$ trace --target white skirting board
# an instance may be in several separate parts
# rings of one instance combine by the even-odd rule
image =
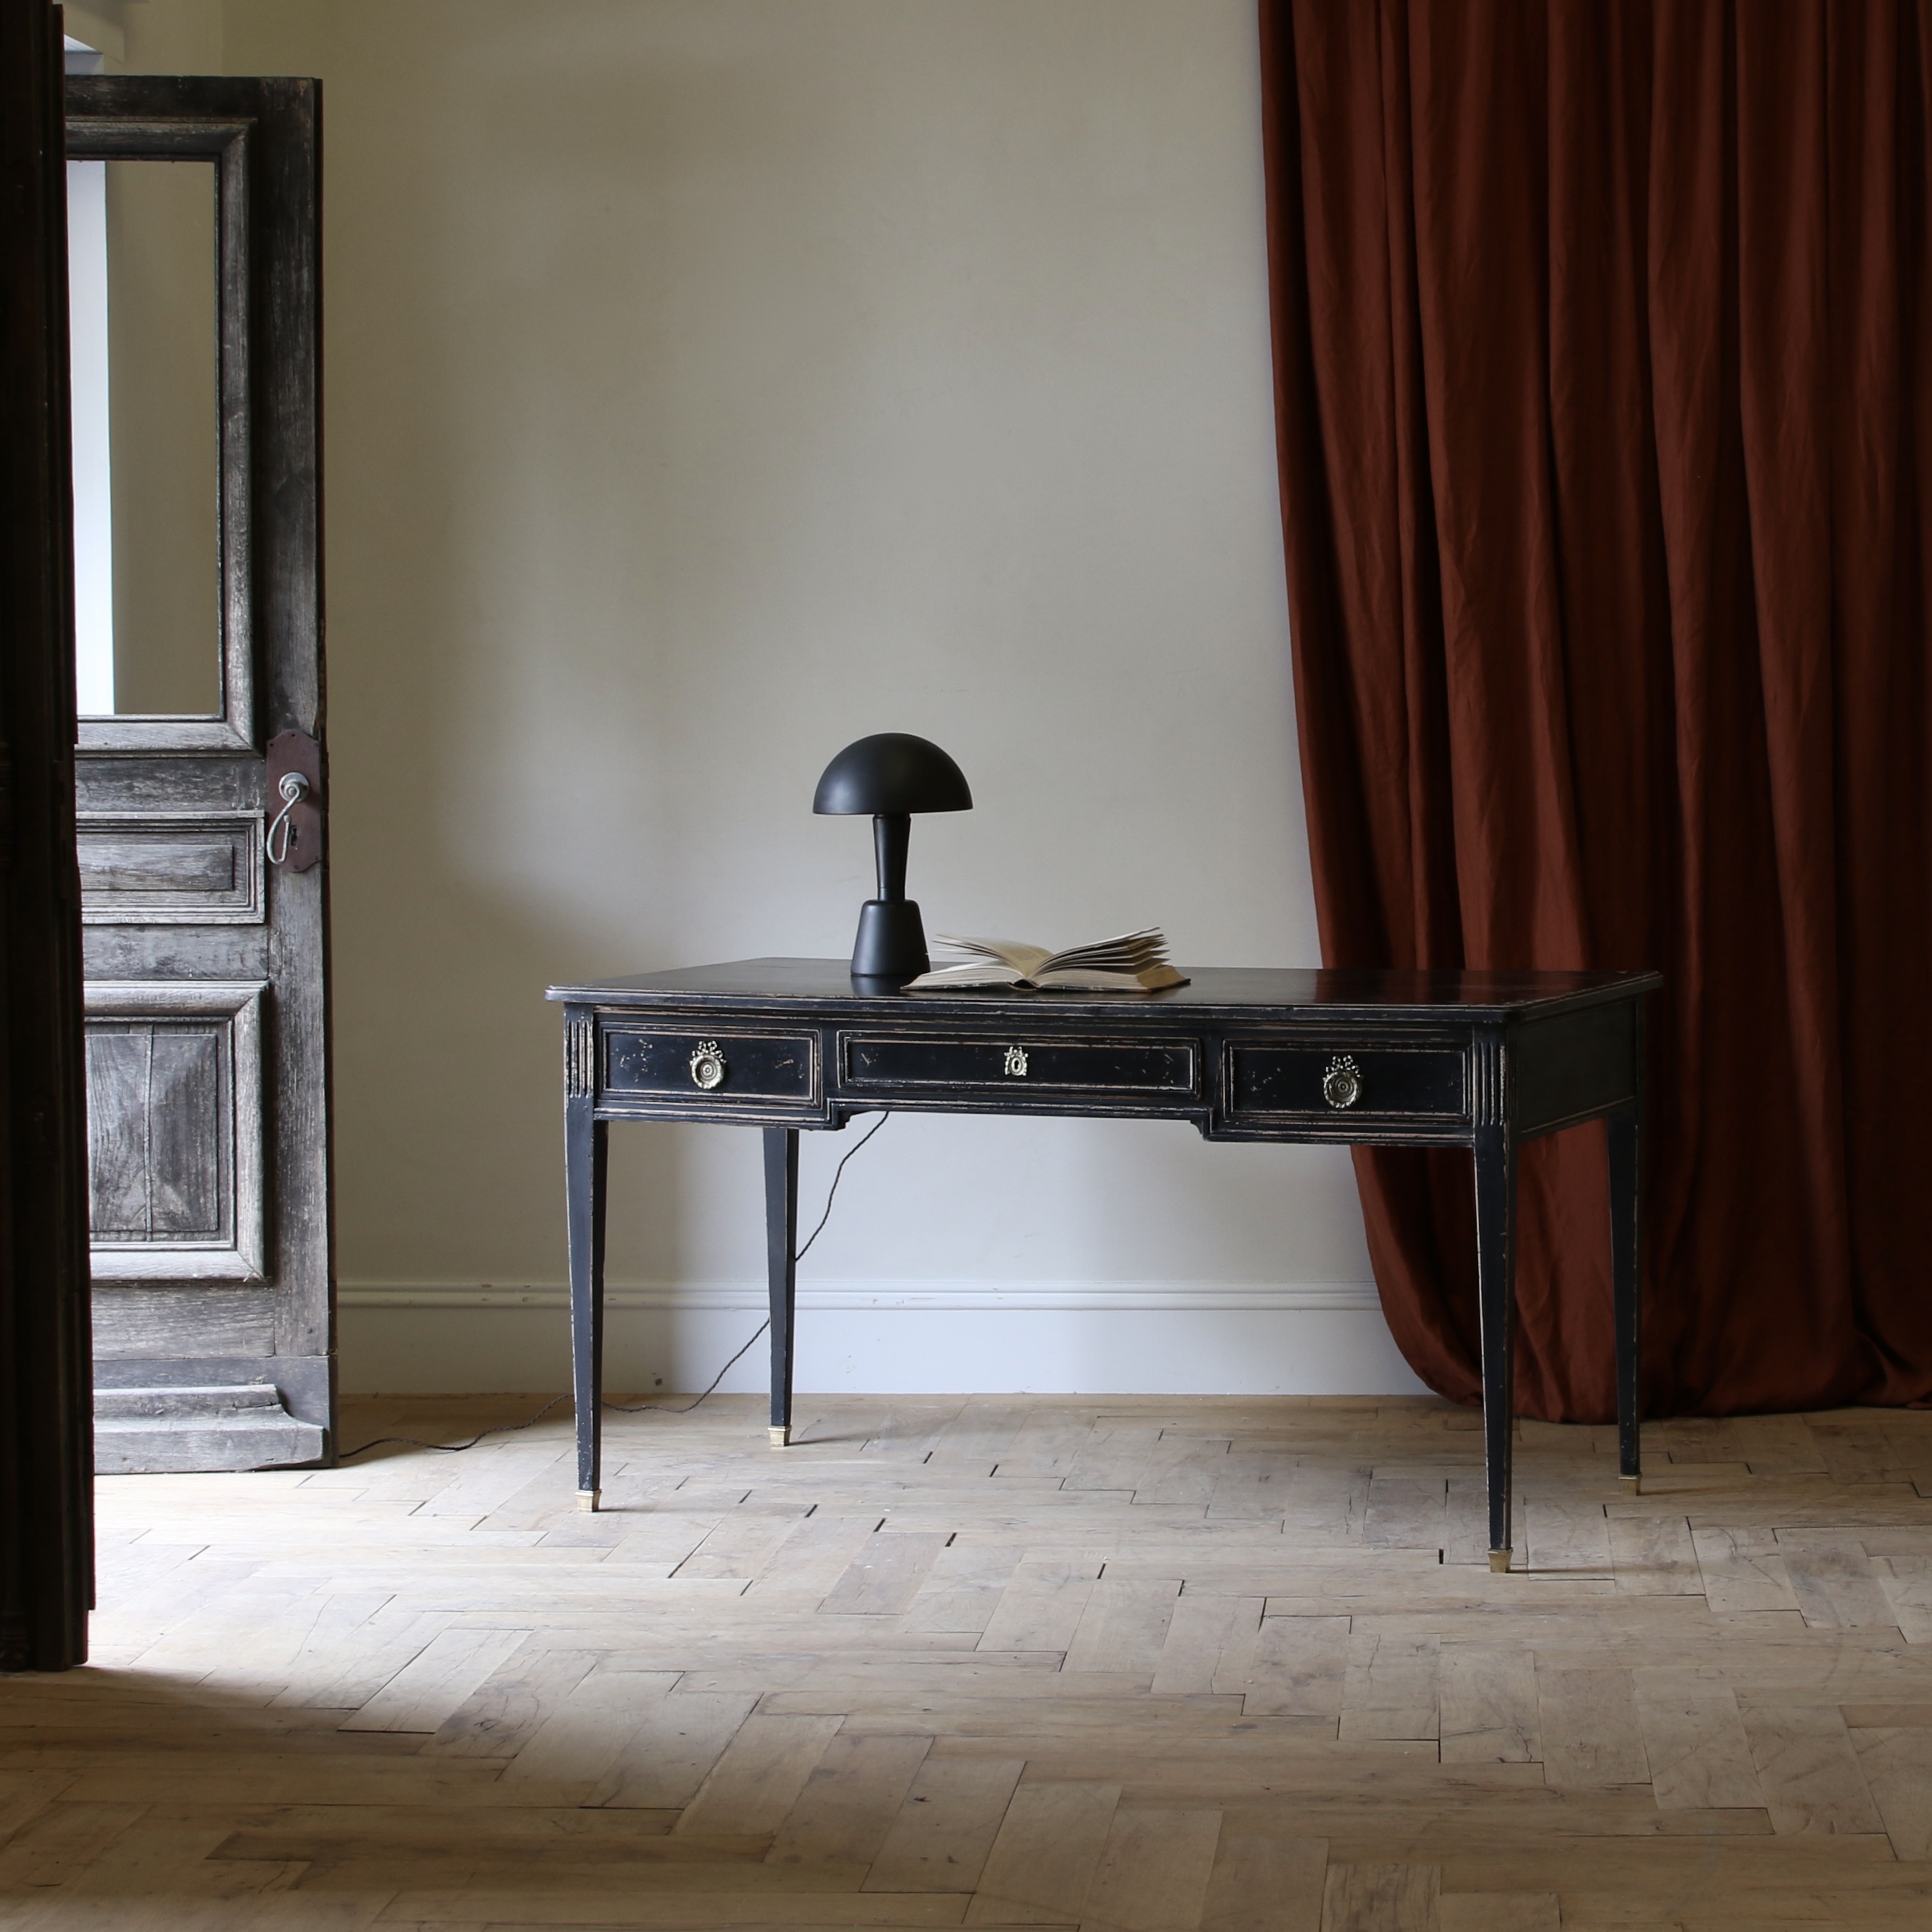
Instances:
[[[922,1282],[904,1286],[868,1280],[800,1285],[794,1382],[800,1391],[924,1393],[1415,1394],[1426,1392],[1394,1346],[1371,1284]],[[568,1385],[568,1298],[560,1286],[354,1284],[340,1292],[340,1385],[344,1394],[544,1392]],[[760,1284],[613,1285],[607,1296],[606,1388],[613,1392],[701,1390],[759,1327],[766,1304]],[[766,1387],[766,1345],[761,1338],[725,1377],[723,1391],[751,1394]]]

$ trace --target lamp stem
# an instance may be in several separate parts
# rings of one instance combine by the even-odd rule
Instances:
[[[911,814],[906,813],[880,813],[873,816],[878,898],[889,902],[904,900]]]

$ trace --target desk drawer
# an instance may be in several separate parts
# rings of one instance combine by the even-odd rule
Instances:
[[[848,1090],[881,1091],[961,1088],[1054,1094],[1142,1094],[1190,1097],[1197,1091],[1198,1052],[1195,1042],[1040,1039],[1017,1030],[1011,1035],[968,1037],[840,1036],[844,1088]]]
[[[1319,1046],[1230,1043],[1227,1048],[1228,1106],[1232,1114],[1306,1114],[1329,1118],[1352,1115],[1432,1120],[1458,1120],[1468,1115],[1464,1054],[1456,1048],[1438,1046],[1352,1048],[1344,1043]]]
[[[611,1027],[604,1033],[603,1090],[613,1100],[636,1097],[728,1103],[787,1102],[808,1105],[815,1097],[816,1040],[812,1034],[790,1035],[711,1030],[688,1031]]]

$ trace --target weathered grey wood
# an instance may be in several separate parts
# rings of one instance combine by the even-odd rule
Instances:
[[[112,833],[82,826],[79,831],[79,863],[84,895],[94,895],[98,902],[110,896],[166,895],[171,898],[188,896],[200,899],[232,895],[238,876],[234,841],[224,838],[176,837],[164,833]],[[136,905],[134,909],[152,914],[152,908]]]
[[[200,808],[212,814],[259,812],[263,801],[260,758],[244,754],[195,755],[171,752],[164,754],[119,755],[112,759],[83,760],[76,767],[76,808],[83,816],[124,813],[170,814],[178,809],[184,770],[192,767],[194,791]]]
[[[210,1385],[170,1384],[96,1390],[94,1456],[99,1474],[197,1472],[209,1468],[249,1468],[313,1461],[324,1451],[323,1431],[290,1414],[273,1384],[244,1383]]]
[[[265,920],[262,813],[256,812],[224,817],[138,814],[82,816],[77,832],[84,922],[91,925],[128,924],[254,925]]]
[[[273,1330],[264,1320],[259,1347],[254,1354],[227,1356],[170,1355],[152,1352],[136,1357],[96,1356],[94,1392],[98,1400],[104,1391],[164,1387],[251,1386],[260,1383],[260,1365],[266,1358],[273,1359],[277,1394],[290,1414],[298,1418],[325,1408],[329,1399],[330,1365],[326,1359],[272,1357]],[[118,1298],[122,1306],[165,1299],[175,1291],[152,1289]],[[238,1301],[246,1298],[236,1290],[218,1291]]]
[[[273,1354],[275,1331],[272,1298],[258,1290],[166,1283],[98,1297],[93,1323],[96,1386],[111,1380],[110,1365],[121,1360],[134,1364],[164,1360],[176,1363],[208,1358],[250,1361]],[[149,1381],[180,1381],[184,1375],[177,1365],[166,1376],[148,1375]],[[185,1378],[196,1381],[226,1379],[224,1376],[199,1372]],[[210,1330],[218,1331],[220,1348],[208,1348]],[[136,1373],[131,1367],[120,1381]]]
[[[0,1670],[63,1670],[85,1660],[93,1574],[88,1423],[84,1094],[82,1065],[79,892],[73,831],[74,717],[66,311],[66,230],[57,13],[46,5],[0,6]]]
[[[70,158],[172,162],[194,158],[212,160],[216,170],[218,467],[219,502],[220,699],[214,716],[120,716],[82,719],[78,742],[82,752],[145,750],[206,751],[253,747],[260,742],[256,728],[258,650],[255,637],[254,450],[258,415],[254,396],[258,308],[254,256],[262,228],[255,146],[262,134],[260,117],[232,98],[218,105],[207,81],[77,76],[67,82],[67,143]]]
[[[87,974],[92,982],[126,981],[140,976],[176,980],[203,974],[229,982],[266,980],[268,976],[269,943],[265,926],[144,927],[96,925],[86,928],[84,943]]]
[[[90,850],[89,980],[124,985],[255,981],[266,986],[258,1019],[234,1016],[212,1114],[207,1080],[188,1078],[190,1029],[178,1018],[149,1027],[150,1058],[133,1092],[129,1045],[100,1046],[101,1105],[123,1109],[96,1130],[96,1153],[112,1159],[98,1186],[124,1219],[142,1202],[147,1227],[118,1227],[96,1250],[98,1322],[118,1385],[170,1384],[166,1361],[219,1361],[229,1366],[212,1381],[268,1384],[313,1433],[332,1426],[333,1339],[326,865],[294,876],[263,864],[264,747],[277,733],[297,729],[322,740],[319,310],[319,86],[307,80],[119,76],[70,78],[67,97],[70,152],[129,160],[206,156],[218,166],[223,695],[218,718],[115,718],[85,725],[80,796]],[[225,1242],[202,1239],[193,1224],[208,1198],[184,1178],[196,1161],[213,1181]],[[233,1451],[232,1431],[201,1432],[207,1454]],[[257,1467],[260,1457],[202,1466]]]
[[[95,1242],[146,1244],[173,1239],[232,1244],[234,1220],[232,1161],[224,1156],[232,1136],[232,1074],[224,1029],[205,1024],[184,1027],[149,1022],[90,1025],[87,1037],[92,1228]]]
[[[265,1272],[266,1238],[262,983],[158,980],[88,983],[88,1109],[94,1280],[260,1280]]]
[[[271,214],[277,241],[276,272],[257,280],[260,316],[256,352],[256,595],[265,674],[263,742],[293,729],[317,740],[320,796],[328,798],[320,474],[320,87],[308,80],[256,81],[262,116],[279,138],[257,144],[256,190]],[[272,1130],[280,1156],[273,1180],[283,1226],[280,1268],[285,1294],[278,1308],[279,1354],[326,1363],[332,1381],[334,1355],[330,1109],[328,864],[299,872],[275,872],[271,886],[270,965],[282,1066],[274,1083]]]
[[[105,1028],[90,1031],[86,1044],[89,1137],[90,1228],[95,1235],[139,1230],[144,1236],[151,1227],[151,1198],[145,1132],[152,1068],[152,1037],[142,1029]]]

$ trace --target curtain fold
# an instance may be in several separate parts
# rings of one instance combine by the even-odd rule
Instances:
[[[1660,968],[1668,984],[1652,1003],[1647,1177],[1646,1388],[1652,1412],[1719,1414],[1932,1399],[1932,683],[1927,674],[1932,359],[1927,224],[1932,0],[1262,0],[1261,14],[1276,390],[1300,739],[1324,957],[1331,966]],[[1604,1150],[1600,1126],[1534,1143],[1521,1172],[1518,1408],[1552,1420],[1614,1415]],[[1377,1280],[1398,1345],[1430,1386],[1465,1402],[1479,1394],[1472,1184],[1466,1155],[1364,1149],[1354,1156]]]

